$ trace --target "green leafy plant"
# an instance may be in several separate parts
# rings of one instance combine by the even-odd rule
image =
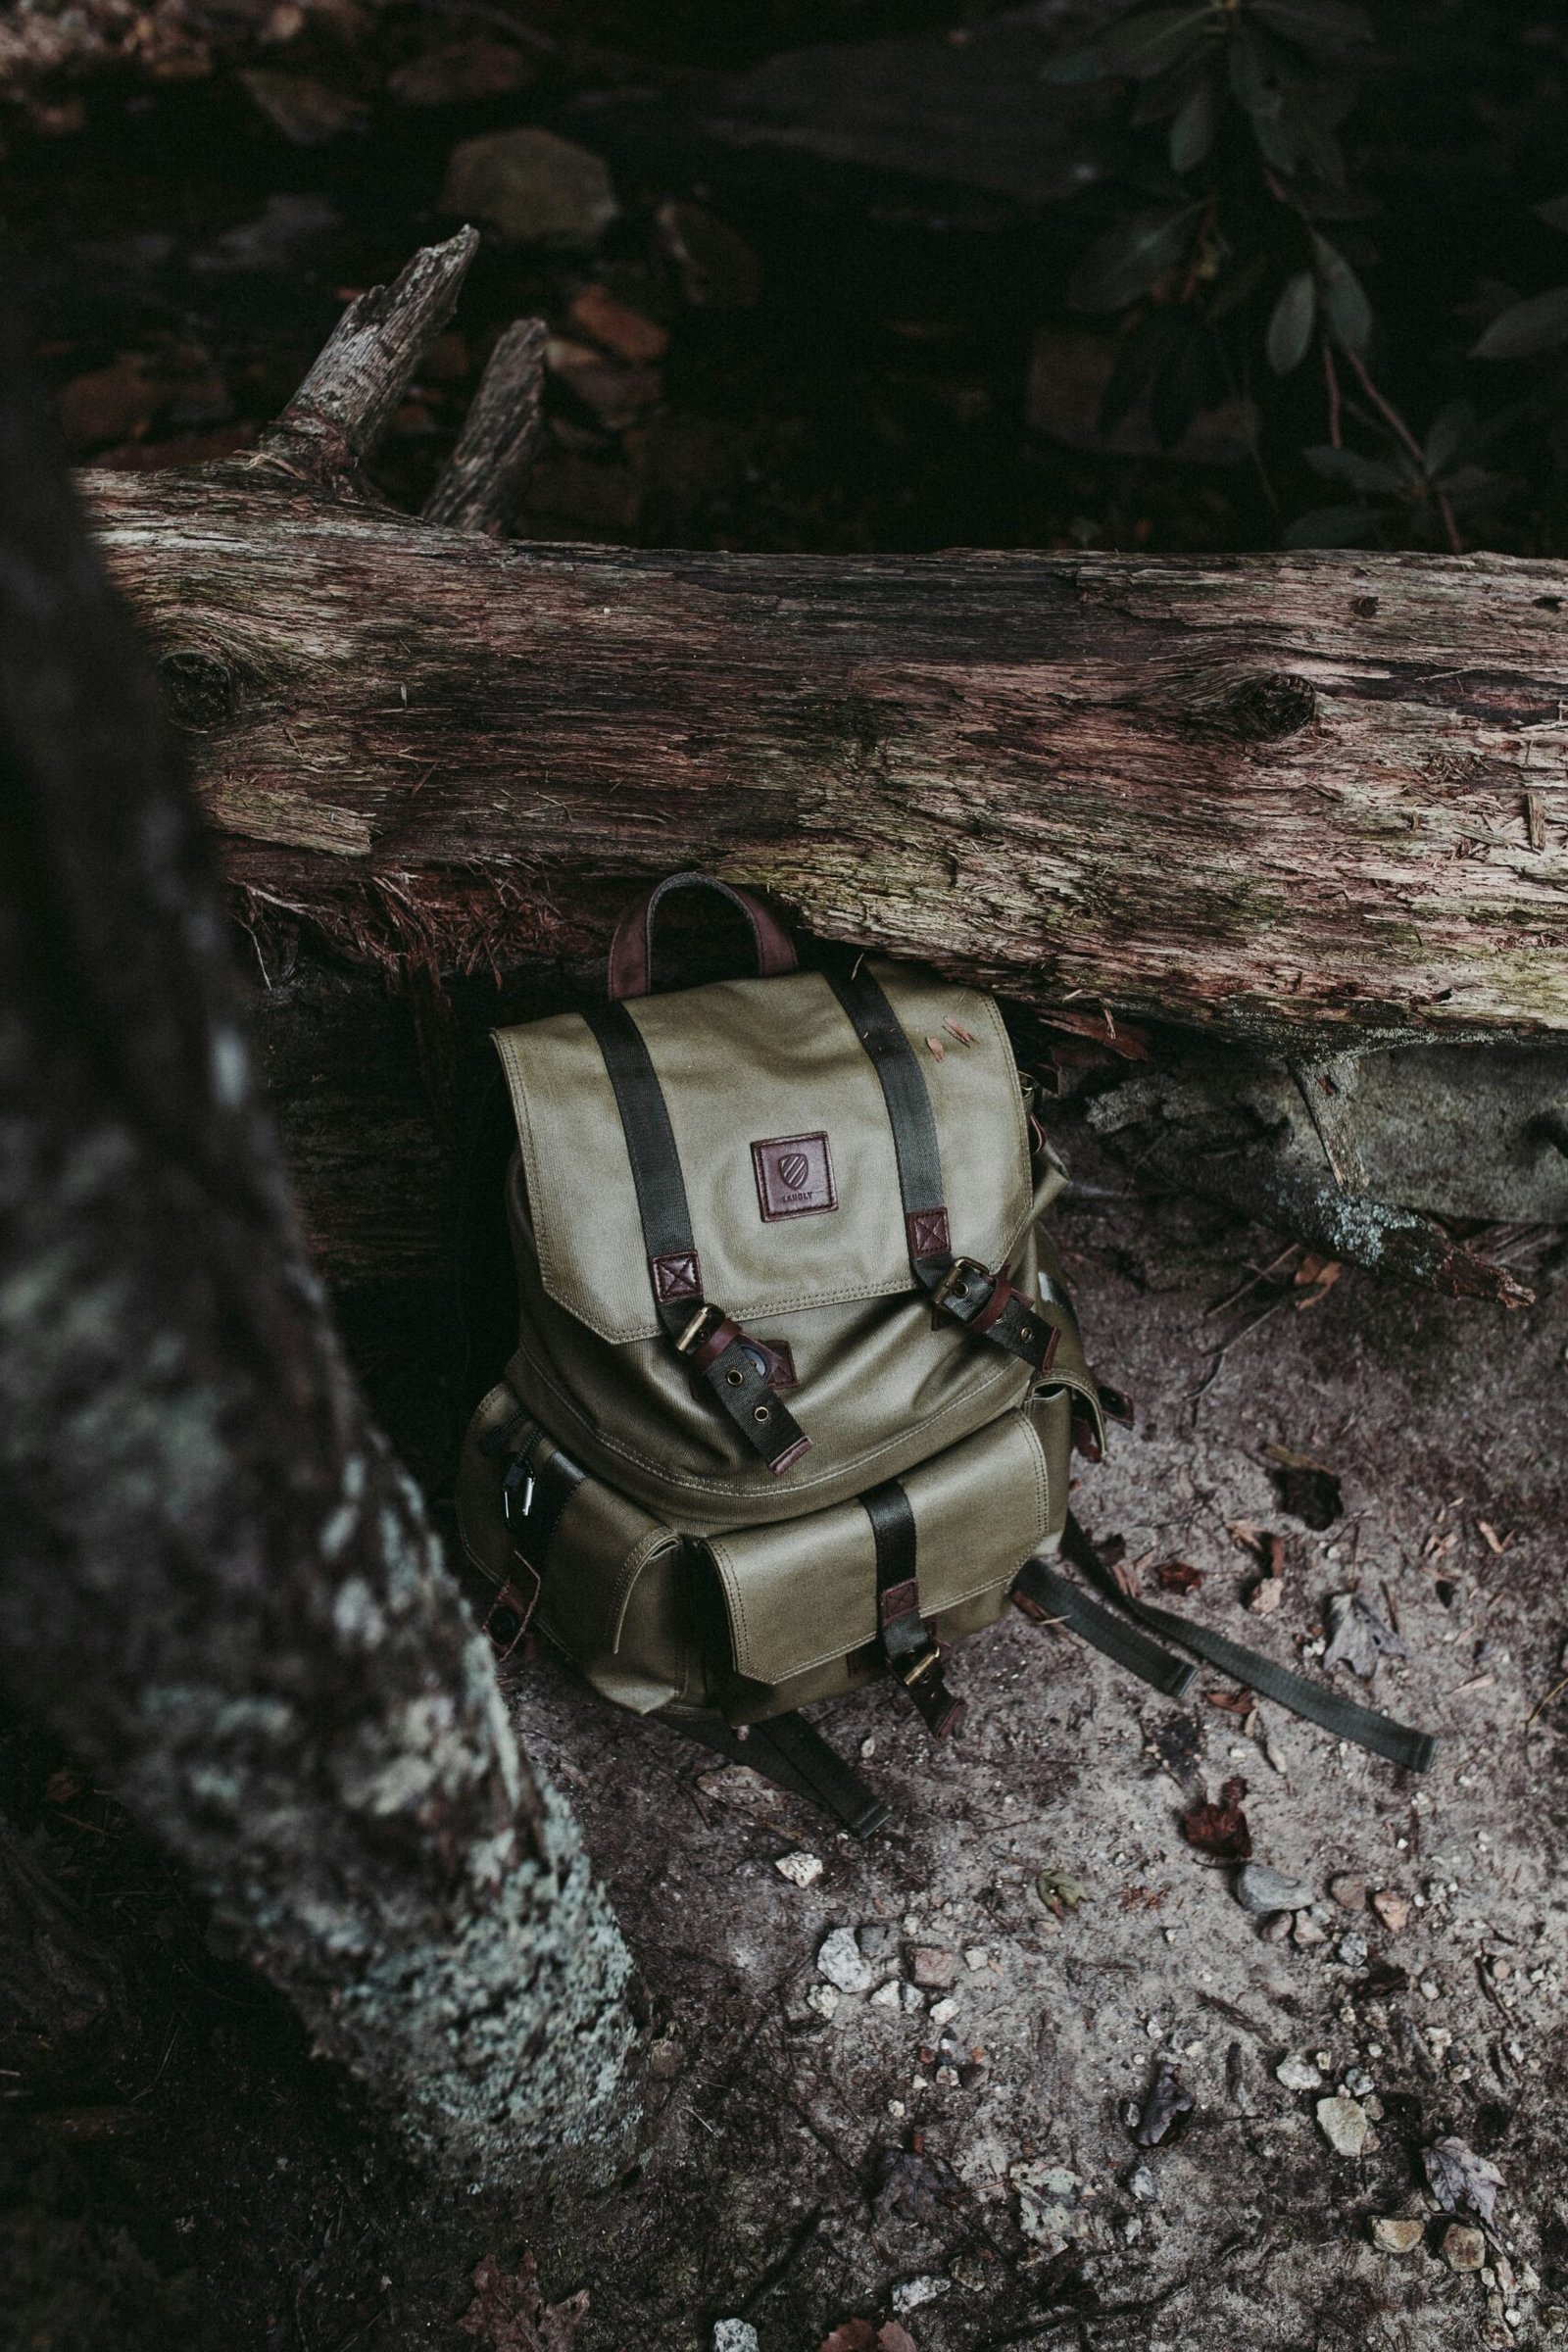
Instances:
[[[1316,340],[1362,352],[1373,328],[1371,305],[1354,267],[1321,223],[1360,219],[1371,207],[1349,187],[1338,128],[1356,101],[1356,62],[1372,40],[1366,12],[1342,0],[1194,0],[1194,5],[1138,11],[1113,24],[1094,43],[1053,60],[1047,74],[1060,82],[1120,82],[1128,85],[1129,128],[1163,132],[1163,156],[1140,174],[1150,200],[1109,225],[1085,254],[1068,286],[1068,301],[1085,312],[1122,316],[1127,322],[1101,417],[1109,430],[1148,393],[1161,439],[1174,443],[1200,409],[1240,389],[1257,356],[1282,377],[1300,366]]]
[[[1455,334],[1460,288],[1423,316],[1406,300],[1392,323],[1376,313],[1363,273],[1377,267],[1375,196],[1354,177],[1378,147],[1356,110],[1375,74],[1384,89],[1421,81],[1428,40],[1447,39],[1446,63],[1495,51],[1499,19],[1466,31],[1452,6],[1372,12],[1348,0],[1188,0],[1186,5],[1136,8],[1046,68],[1054,82],[1103,87],[1113,98],[1105,173],[1089,199],[1102,217],[1065,287],[1069,305],[1116,326],[1115,354],[1099,413],[1106,434],[1142,406],[1161,446],[1174,450],[1203,409],[1233,402],[1285,544],[1301,548],[1359,544],[1462,547],[1494,528],[1521,486],[1497,454],[1524,455],[1541,432],[1568,476],[1568,285],[1507,301],[1508,288],[1486,280],[1470,314],[1494,312],[1476,341]],[[1472,362],[1535,362],[1527,396],[1485,419],[1472,393],[1489,373]],[[1388,388],[1390,374],[1430,387],[1432,404],[1418,431]],[[1289,520],[1303,472],[1331,493]],[[1568,196],[1534,208],[1548,226],[1568,232]],[[1462,115],[1468,99],[1462,64],[1446,98]],[[1107,189],[1121,199],[1114,218],[1103,219]]]

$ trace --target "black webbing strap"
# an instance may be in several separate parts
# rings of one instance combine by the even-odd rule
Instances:
[[[1075,1517],[1069,1515],[1062,1539],[1062,1552],[1121,1610],[1140,1624],[1177,1643],[1246,1687],[1315,1723],[1335,1737],[1348,1740],[1406,1769],[1425,1772],[1434,1760],[1437,1745],[1432,1736],[1414,1730],[1278,1666],[1250,1649],[1163,1608],[1134,1598],[1124,1592]]]
[[[775,1474],[780,1474],[808,1449],[809,1442],[766,1380],[760,1355],[747,1348],[739,1328],[706,1300],[681,1167],[663,1095],[643,1036],[624,1004],[592,1007],[584,1016],[601,1050],[617,1103],[635,1187],[656,1309],[665,1335],[701,1375],[741,1435]]]
[[[1056,1622],[1086,1641],[1166,1696],[1177,1700],[1185,1694],[1199,1671],[1099,1604],[1074,1584],[1039,1559],[1025,1562],[1011,1591],[1015,1605],[1037,1622]]]
[[[800,1713],[788,1713],[738,1731],[714,1719],[659,1718],[669,1728],[736,1763],[750,1766],[775,1785],[821,1807],[853,1836],[863,1838],[883,1827],[891,1810]]]
[[[919,1608],[916,1524],[906,1493],[897,1481],[889,1481],[859,1496],[871,1526],[875,1545],[878,1641],[891,1672],[906,1688],[935,1738],[950,1737],[958,1730],[965,1711],[964,1701],[955,1699],[944,1683],[941,1648],[929,1635]]]
[[[943,1182],[938,1132],[925,1076],[914,1050],[884,991],[871,974],[861,971],[847,979],[828,974],[828,982],[875,1069],[882,1088],[893,1136],[909,1258],[916,1279],[931,1295],[935,1308],[1041,1372],[1049,1366],[1057,1342],[1056,1326],[1035,1312],[1025,1296],[1011,1287],[1001,1270],[991,1271],[975,1260],[954,1254]]]
[[[552,1544],[568,1501],[584,1481],[585,1471],[559,1446],[536,1470],[533,1461],[543,1433],[532,1417],[520,1412],[479,1441],[482,1452],[502,1460],[501,1494],[503,1512],[512,1541],[512,1575],[498,1588],[482,1622],[501,1658],[509,1657],[525,1636],[542,1593]]]

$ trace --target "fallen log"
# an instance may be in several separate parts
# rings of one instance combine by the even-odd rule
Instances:
[[[775,893],[817,935],[896,950],[1035,1004],[1088,1000],[1251,1036],[1536,1036],[1568,1030],[1568,564],[1504,559],[1298,555],[1174,559],[961,553],[942,558],[708,555],[513,545],[341,498],[259,465],[185,475],[87,476],[101,549],[156,648],[171,705],[187,728],[198,788],[240,902],[289,909],[354,961],[466,972],[600,946],[633,886],[692,862]]]
[[[537,433],[539,331],[520,325],[501,341],[464,435],[420,520],[372,500],[359,466],[452,306],[477,240],[466,230],[351,307],[296,398],[252,457],[189,475],[86,477],[103,553],[151,639],[241,917],[263,938],[282,925],[354,968],[398,979],[414,1035],[367,1015],[364,994],[308,986],[274,1004],[272,1061],[295,1164],[327,1266],[362,1279],[432,1265],[431,1233],[449,1218],[456,1064],[485,1014],[453,1010],[464,978],[488,973],[525,1012],[551,960],[599,954],[627,896],[657,875],[693,863],[776,895],[817,937],[910,955],[1091,1030],[1142,1012],[1271,1051],[1287,1070],[1399,1043],[1559,1039],[1568,1024],[1568,719],[1562,698],[1568,565],[1512,560],[1299,555],[1184,559],[964,553],[936,558],[701,555],[508,544],[494,537]],[[401,1135],[406,1182],[385,1234],[350,1209],[368,1138]],[[344,1017],[383,1032],[368,1057],[332,1040]],[[1450,1284],[1451,1253],[1416,1238],[1414,1253]],[[1327,1147],[1316,1184],[1358,1195]],[[353,1102],[379,1089],[380,1124]]]

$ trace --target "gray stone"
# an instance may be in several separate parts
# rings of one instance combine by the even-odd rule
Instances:
[[[1244,1909],[1260,1917],[1282,1911],[1298,1911],[1310,1905],[1314,1897],[1310,1886],[1265,1864],[1249,1861],[1239,1869],[1233,1883],[1233,1894]]]
[[[866,1959],[874,1965],[880,1966],[892,1963],[896,1959],[900,1939],[898,1928],[893,1923],[873,1922],[861,1926],[858,1931],[857,1939],[860,1950]]]
[[[1355,2100],[1343,2096],[1332,2096],[1317,2101],[1316,2115],[1319,2126],[1332,2146],[1341,2154],[1353,2158],[1360,2156],[1365,2148],[1370,2123],[1363,2109]]]
[[[592,248],[620,211],[606,164],[592,152],[541,128],[526,127],[481,135],[457,145],[450,158],[440,210],[484,221],[511,242],[578,250]]]
[[[908,1973],[914,1984],[926,1990],[947,1990],[956,1983],[960,1966],[957,1953],[934,1946],[912,1946],[907,1953]]]
[[[737,2318],[725,2318],[714,2323],[712,2338],[712,2352],[760,2352],[760,2340],[757,2330],[751,2324]]]
[[[858,1945],[853,1929],[841,1927],[829,1932],[817,1953],[817,1971],[829,1984],[845,1994],[859,1994],[869,1992],[875,1984],[875,1973]]]

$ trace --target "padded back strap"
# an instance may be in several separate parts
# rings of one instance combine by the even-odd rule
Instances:
[[[750,894],[696,871],[685,871],[665,878],[623,915],[612,938],[609,961],[609,995],[613,1002],[650,995],[652,988],[652,944],[655,913],[669,892],[696,887],[722,897],[745,915],[756,947],[758,976],[767,977],[795,971],[799,963],[795,948],[773,916]]]
[[[632,1171],[656,1309],[666,1338],[690,1360],[743,1437],[776,1476],[807,1452],[810,1443],[765,1379],[762,1356],[748,1349],[738,1327],[706,1300],[682,1170],[663,1094],[646,1044],[632,1014],[619,1003],[590,1009],[584,1016],[600,1047],[614,1093]]]

